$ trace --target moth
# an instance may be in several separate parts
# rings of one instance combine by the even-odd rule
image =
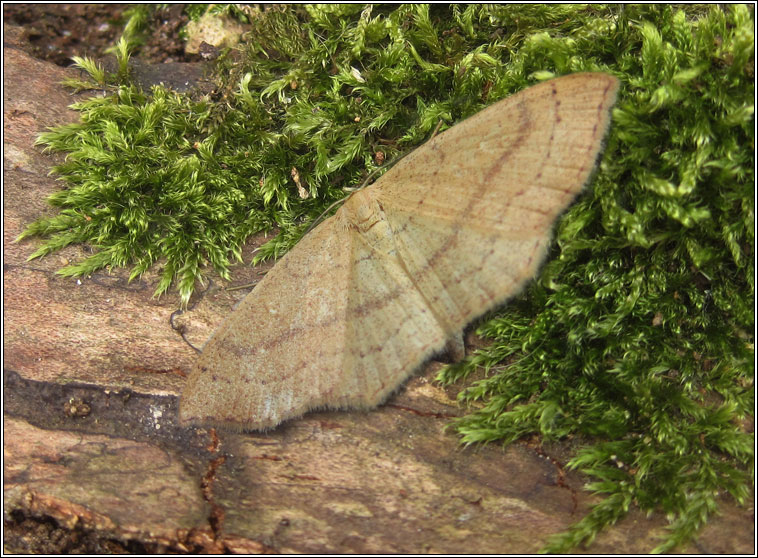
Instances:
[[[430,357],[447,349],[460,356],[463,351],[462,333],[467,324],[517,294],[536,273],[547,253],[555,221],[585,186],[597,161],[619,87],[618,79],[602,73],[579,73],[540,83],[494,104],[435,137],[404,158],[369,187],[352,193],[335,215],[317,226],[274,266],[209,339],[190,376],[180,402],[180,420],[184,423],[204,423],[248,430],[266,429],[315,409],[368,409],[379,405]]]

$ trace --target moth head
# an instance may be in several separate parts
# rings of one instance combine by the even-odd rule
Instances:
[[[381,207],[370,189],[362,189],[352,193],[343,206],[344,217],[350,227],[357,229],[364,232],[373,227],[376,223],[382,219],[382,212]]]

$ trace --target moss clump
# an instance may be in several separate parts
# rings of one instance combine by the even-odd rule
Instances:
[[[734,6],[726,12],[718,8],[692,21],[684,12],[658,7],[636,7],[634,16],[624,11],[605,41],[598,43],[596,56],[613,51],[612,70],[625,82],[614,115],[608,146],[592,191],[568,212],[557,233],[558,252],[529,291],[478,330],[494,344],[439,375],[446,382],[457,381],[481,365],[492,374],[461,393],[461,400],[484,404],[456,424],[465,442],[510,441],[535,431],[550,439],[571,436],[594,440],[583,445],[569,464],[596,479],[587,488],[606,498],[585,517],[545,548],[557,553],[592,540],[599,530],[621,518],[633,503],[646,511],[663,511],[672,519],[668,536],[654,551],[665,552],[688,540],[717,508],[719,495],[727,493],[743,504],[750,496],[753,462],[753,438],[745,422],[753,408],[754,251],[753,100],[753,21],[747,8]],[[574,36],[554,38],[546,34],[530,39],[563,60],[589,55]]]
[[[161,257],[164,268],[155,294],[164,293],[176,278],[183,303],[187,302],[204,265],[209,261],[222,276],[227,277],[230,260],[240,258],[240,246],[249,235],[270,225],[273,218],[251,208],[264,206],[260,190],[252,186],[247,167],[231,160],[244,158],[237,150],[217,149],[217,144],[225,144],[225,129],[209,123],[214,113],[212,104],[205,100],[195,101],[156,85],[148,94],[130,83],[112,87],[114,93],[104,97],[95,97],[71,106],[82,113],[81,122],[59,127],[41,135],[39,141],[50,149],[68,151],[66,161],[53,169],[68,185],[48,198],[51,204],[62,209],[58,215],[41,219],[30,225],[20,237],[43,235],[49,238],[30,258],[40,257],[70,244],[86,242],[97,248],[97,253],[58,271],[63,276],[82,276],[108,266],[132,266],[132,278],[143,273]],[[114,79],[87,59],[77,61],[98,83],[79,82],[76,87],[105,86],[107,79]],[[262,113],[248,110],[249,125],[261,126]],[[125,61],[125,49],[119,59]]]
[[[121,76],[91,75],[112,94],[75,105],[83,122],[43,133],[39,141],[69,155],[55,170],[67,186],[50,199],[62,213],[33,223],[25,233],[48,237],[33,258],[78,241],[100,248],[93,256],[60,271],[73,276],[105,267],[131,265],[135,277],[160,260],[165,268],[156,292],[164,293],[175,280],[185,304],[208,262],[225,276],[249,234],[277,226],[280,232],[257,253],[256,260],[280,256],[296,242],[313,219],[375,169],[426,140],[440,120],[449,125],[541,78],[581,71],[606,71],[623,81],[605,155],[590,191],[566,215],[558,228],[555,253],[535,285],[478,329],[493,345],[442,371],[439,379],[452,383],[481,366],[490,374],[461,393],[462,402],[478,402],[478,409],[455,424],[465,443],[510,442],[535,431],[547,439],[572,438],[579,446],[571,465],[594,479],[587,488],[606,497],[585,518],[550,542],[546,550],[565,551],[588,541],[635,505],[671,517],[670,533],[656,550],[664,552],[689,539],[717,507],[719,493],[745,503],[752,483],[753,440],[743,423],[753,410],[754,249],[753,222],[753,13],[745,6],[710,7],[628,6],[621,8],[570,5],[398,6],[321,5],[269,10],[249,18],[254,29],[240,56],[223,56],[217,70],[223,78],[218,97],[188,98],[158,87],[146,93]]]

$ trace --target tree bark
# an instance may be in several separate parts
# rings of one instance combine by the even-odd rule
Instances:
[[[59,85],[61,78],[78,73],[30,58],[17,47],[20,30],[6,26],[4,100],[4,325],[4,508],[6,517],[52,517],[61,530],[83,529],[101,538],[188,551],[336,553],[529,553],[537,551],[550,535],[581,519],[595,500],[581,489],[587,479],[561,467],[571,453],[570,441],[545,449],[533,443],[462,448],[455,434],[445,428],[451,417],[462,413],[448,393],[431,381],[440,363],[433,363],[383,406],[372,412],[314,412],[266,433],[235,433],[177,426],[177,399],[196,355],[176,327],[179,322],[187,340],[199,347],[246,291],[226,291],[213,273],[208,288],[194,296],[190,309],[178,316],[178,294],[173,290],[156,301],[152,296],[158,277],[156,270],[129,284],[126,269],[99,272],[79,280],[57,276],[55,270],[86,255],[88,247],[75,245],[40,260],[26,261],[39,241],[12,242],[27,224],[52,210],[44,200],[62,185],[47,173],[59,158],[32,146],[36,136],[47,127],[75,121],[79,116],[66,107],[76,100]],[[721,516],[713,518],[689,552],[752,553],[753,523],[750,514],[725,501]],[[666,523],[663,517],[647,518],[635,511],[599,538],[591,548],[592,552],[649,552]],[[244,264],[233,269],[234,284],[245,284],[259,279],[260,269]],[[248,242],[245,259],[262,240],[260,236]]]

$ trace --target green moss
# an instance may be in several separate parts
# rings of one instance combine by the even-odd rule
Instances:
[[[605,497],[584,519],[551,540],[545,550],[560,552],[591,541],[601,529],[623,517],[631,505],[668,514],[671,531],[655,550],[665,552],[688,540],[717,508],[720,494],[745,504],[752,486],[753,440],[743,423],[753,410],[754,248],[753,13],[748,7],[636,5],[617,7],[567,5],[401,6],[317,5],[270,9],[250,19],[254,29],[240,56],[222,56],[217,70],[223,78],[218,98],[188,98],[158,87],[144,93],[123,74],[108,77],[82,59],[97,88],[110,87],[111,95],[76,104],[83,122],[45,132],[39,141],[69,156],[56,170],[66,187],[50,198],[61,214],[34,222],[22,236],[39,235],[47,238],[32,258],[79,241],[100,248],[93,256],[61,270],[65,275],[86,274],[106,266],[131,266],[133,278],[160,261],[163,271],[157,294],[176,282],[185,305],[208,263],[225,277],[249,234],[277,227],[279,233],[259,250],[255,261],[282,255],[298,240],[312,220],[380,165],[426,141],[441,119],[447,126],[542,78],[586,70],[611,72],[623,81],[607,147],[591,189],[560,221],[553,256],[527,292],[478,328],[493,344],[439,374],[443,382],[459,381],[480,367],[488,373],[461,393],[462,402],[476,402],[476,410],[454,424],[465,443],[510,442],[537,431],[546,439],[571,439],[578,449],[570,465],[593,479],[587,489]]]

